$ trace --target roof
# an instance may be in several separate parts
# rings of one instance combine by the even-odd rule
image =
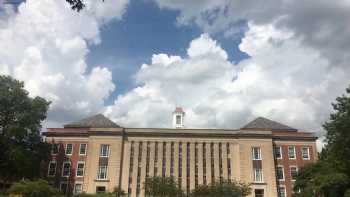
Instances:
[[[177,112],[184,113],[184,111],[182,107],[176,107],[174,112]]]
[[[254,120],[250,122],[241,128],[241,129],[250,130],[256,130],[258,129],[276,131],[297,131],[297,129],[291,127],[275,121],[273,121],[263,117],[259,117]]]
[[[78,121],[72,122],[64,125],[64,128],[117,128],[121,127],[103,115],[102,114],[98,114],[87,118],[82,119]]]

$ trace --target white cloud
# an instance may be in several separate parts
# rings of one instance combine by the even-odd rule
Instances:
[[[120,19],[125,11],[128,0],[111,0],[104,3],[99,1],[84,1],[88,4],[85,9],[80,12],[72,11],[67,1],[43,0],[27,0],[19,5],[18,12],[7,11],[7,14],[0,18],[0,41],[1,45],[0,56],[0,73],[9,74],[16,78],[25,82],[25,87],[29,92],[31,96],[41,96],[52,101],[49,114],[49,121],[58,123],[68,121],[101,111],[104,105],[104,101],[115,88],[112,79],[112,74],[108,69],[101,66],[95,66],[89,71],[85,59],[88,52],[88,45],[100,43],[99,31],[101,27],[111,20]]]
[[[258,116],[264,116],[309,131],[319,131],[321,123],[328,117],[331,108],[330,103],[343,92],[348,82],[349,73],[345,73],[338,67],[330,67],[329,61],[313,48],[304,46],[302,40],[293,36],[293,32],[279,30],[273,25],[257,25],[250,22],[249,30],[244,36],[239,48],[251,57],[235,65],[227,59],[227,54],[216,41],[212,39],[205,33],[191,42],[187,51],[188,57],[181,57],[165,54],[153,55],[151,65],[144,64],[135,76],[139,86],[116,99],[114,105],[108,106],[105,113],[121,125],[136,127],[171,127],[171,112],[177,104],[183,106],[186,112],[185,125],[189,127],[237,128]]]

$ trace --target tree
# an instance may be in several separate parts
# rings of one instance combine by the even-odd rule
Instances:
[[[191,196],[196,197],[244,197],[250,194],[251,190],[250,185],[243,183],[227,180],[221,180],[223,181],[218,181],[214,182],[207,186],[208,185],[203,185],[199,186],[191,192]]]
[[[85,6],[84,0],[66,0],[71,6],[72,9],[78,11],[78,12],[82,10]],[[103,1],[105,0],[101,0]]]
[[[323,126],[327,132],[325,141],[327,144],[321,153],[320,159],[317,163],[307,166],[301,170],[301,172],[297,178],[294,189],[297,196],[303,197],[310,196],[322,196],[327,197],[350,196],[350,120],[350,87],[346,89],[346,93],[336,99],[336,103],[332,104],[334,111],[330,116],[330,119]]]
[[[40,177],[40,167],[43,161],[46,161],[49,157],[50,148],[48,144],[42,142],[40,134],[41,126],[41,122],[46,118],[46,114],[50,103],[40,97],[32,98],[28,96],[28,92],[24,89],[24,83],[7,76],[0,76],[0,148],[1,152],[0,157],[0,184],[6,185],[12,182],[25,178],[32,179]]]
[[[176,182],[172,177],[149,177],[151,178],[146,178],[144,185],[145,192],[145,196],[152,197],[175,197],[184,196],[183,192]]]
[[[117,187],[115,188],[113,193],[115,197],[122,197],[126,196],[126,192],[120,187]]]
[[[11,195],[20,195],[26,197],[57,197],[61,196],[60,192],[55,188],[51,186],[47,183],[47,181],[42,180],[39,180],[35,181],[23,181],[15,183],[8,189],[7,193]]]

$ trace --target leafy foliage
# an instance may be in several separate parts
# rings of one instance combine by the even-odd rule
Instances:
[[[0,76],[0,148],[1,152],[0,157],[0,182],[5,183],[16,181],[25,178],[33,179],[40,176],[40,170],[41,162],[49,158],[49,145],[43,142],[40,135],[41,121],[45,119],[48,108],[50,103],[41,97],[30,98],[27,91],[23,89],[24,85],[23,83],[8,76]]]
[[[226,180],[222,180],[224,181],[219,181],[212,183],[209,185],[202,185],[198,187],[191,192],[191,196],[196,197],[244,197],[250,194],[251,193],[251,189],[249,185],[244,183],[237,182]]]
[[[8,189],[7,193],[11,196],[21,195],[25,197],[57,197],[61,196],[60,192],[55,188],[49,185],[46,181],[42,180],[39,180],[35,181],[23,181],[16,183],[15,183]]]
[[[66,0],[71,6],[72,9],[78,11],[78,12],[82,10],[85,6],[84,0]],[[101,0],[103,1],[105,0]]]
[[[145,192],[145,196],[156,197],[175,197],[184,196],[184,192],[179,188],[177,183],[173,178],[169,177],[148,177],[150,178],[146,178],[144,185]]]
[[[330,116],[330,120],[323,125],[325,130],[327,131],[326,138],[327,145],[322,151],[320,159],[317,163],[306,166],[301,172],[296,181],[294,191],[295,189],[296,196],[300,197],[313,196],[336,197],[343,196],[350,196],[350,120],[350,87],[346,89],[346,94],[341,96],[336,99],[336,103],[332,104],[334,111]],[[300,189],[301,193],[297,193]]]

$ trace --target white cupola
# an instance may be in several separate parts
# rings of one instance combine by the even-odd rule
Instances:
[[[183,107],[176,107],[175,111],[173,113],[173,128],[183,128],[184,126],[184,119],[185,113],[182,108]]]

